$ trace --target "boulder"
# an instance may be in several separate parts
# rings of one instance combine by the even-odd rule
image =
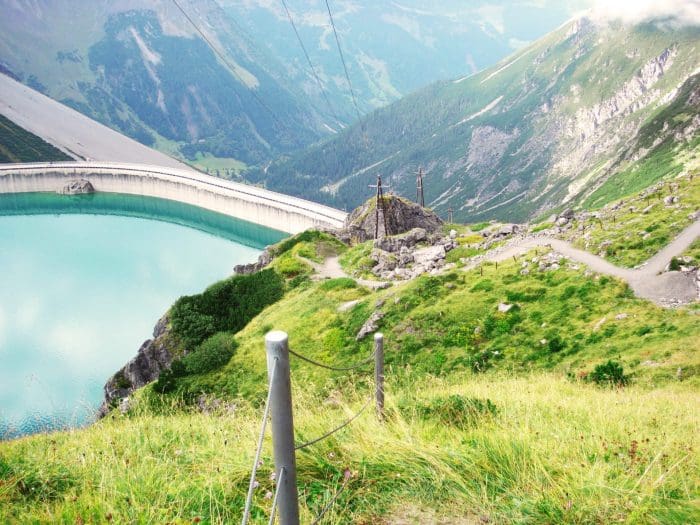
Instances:
[[[384,199],[384,206],[379,210],[379,237],[401,234],[415,228],[420,228],[430,234],[441,230],[443,222],[434,212],[417,204],[400,197],[388,194]],[[341,231],[341,237],[347,236],[356,242],[361,242],[374,238],[377,225],[377,205],[376,198],[371,198],[364,204],[353,211],[349,216],[344,227]],[[386,210],[386,224],[388,232],[384,230],[383,209]]]
[[[377,331],[379,322],[384,316],[384,312],[377,310],[370,315],[359,331],[356,337],[358,341],[362,339],[371,333]]]
[[[406,232],[398,235],[386,236],[380,238],[374,241],[374,247],[381,250],[392,253],[399,252],[404,248],[410,248],[427,239],[427,231],[423,228],[414,228]]]
[[[90,194],[95,192],[95,188],[93,186],[88,180],[82,179],[74,179],[76,180],[71,180],[59,190],[58,189],[57,193],[65,195],[71,195]]]
[[[561,214],[559,214],[558,218],[566,218],[564,219],[570,220],[574,218],[575,216],[574,210],[570,208],[566,208]]]

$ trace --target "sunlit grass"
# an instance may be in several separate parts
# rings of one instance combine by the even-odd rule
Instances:
[[[619,390],[603,389],[547,374],[482,376],[466,374],[449,378],[423,377],[388,369],[388,421],[379,423],[371,409],[340,433],[297,454],[302,521],[307,524],[340,485],[346,468],[354,474],[329,516],[326,523],[376,523],[391,510],[417,504],[447,516],[485,516],[494,523],[693,523],[698,519],[698,459],[695,452],[698,432],[698,393],[679,384],[651,391],[631,387]],[[0,450],[0,520],[7,523],[146,522],[181,522],[230,523],[240,519],[260,418],[260,409],[240,400],[234,408],[211,415],[171,409],[167,415],[155,416],[136,407],[133,415],[112,417],[88,429],[28,438],[2,444]],[[370,391],[356,391],[326,399],[307,394],[303,384],[294,383],[295,417],[298,440],[315,437],[360,409]],[[451,395],[491,401],[498,411],[465,427],[447,424],[410,410],[411,405]],[[266,523],[270,502],[272,462],[268,436],[258,477],[253,523]]]

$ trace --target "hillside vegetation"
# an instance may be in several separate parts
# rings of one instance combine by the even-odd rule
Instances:
[[[30,162],[45,161],[64,161],[73,160],[71,157],[56,148],[42,139],[18,126],[2,115],[0,115],[0,163]]]
[[[188,366],[163,395],[150,386],[135,395],[123,415],[119,411],[87,429],[21,439],[0,445],[0,519],[10,522],[185,522],[226,523],[240,519],[267,384],[263,335],[274,328],[289,332],[291,348],[307,357],[340,366],[360,361],[371,353],[371,337],[356,341],[358,330],[375,310],[385,314],[378,324],[386,339],[388,419],[379,424],[370,408],[342,432],[297,453],[303,522],[310,522],[350,475],[327,520],[331,523],[398,523],[414,512],[470,523],[477,521],[535,523],[690,523],[698,520],[697,448],[700,325],[697,306],[669,311],[633,297],[624,282],[592,275],[572,265],[542,272],[519,273],[529,256],[509,263],[421,278],[380,291],[365,290],[350,279],[310,280],[306,271],[287,278],[285,295],[262,311],[236,333],[218,331],[187,357],[201,356],[204,367]],[[360,410],[372,392],[371,367],[348,373],[330,372],[291,357],[297,442],[314,438]],[[322,259],[332,243],[323,237],[305,234],[278,244],[275,254]],[[266,523],[273,484],[270,444],[267,440],[255,495],[254,523]],[[211,361],[209,349],[226,347],[232,358]],[[506,312],[498,304],[512,305]]]

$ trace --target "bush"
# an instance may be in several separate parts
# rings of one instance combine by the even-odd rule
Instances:
[[[203,342],[196,350],[185,356],[182,360],[187,374],[201,374],[215,370],[227,364],[233,355],[238,345],[230,334],[223,332],[215,335]]]
[[[235,333],[241,329],[267,306],[282,298],[284,291],[284,281],[274,270],[268,269],[249,275],[238,275],[213,285],[201,294],[181,297],[173,306],[170,313],[173,334],[181,340],[187,347],[191,348],[200,344],[214,333],[226,331]]]
[[[600,385],[617,386],[625,386],[629,381],[629,377],[624,375],[623,366],[618,362],[609,360],[608,363],[597,365],[591,374],[588,375],[588,380]]]
[[[669,267],[669,271],[680,271],[682,263],[677,257],[673,257],[670,262]]]
[[[177,385],[177,379],[186,375],[186,371],[185,366],[180,359],[174,359],[169,369],[164,369],[160,374],[158,379],[154,385],[153,390],[158,393],[165,394],[174,391]]]
[[[308,264],[294,256],[292,253],[286,253],[273,261],[273,265],[276,271],[278,272],[286,278],[292,278],[301,275],[311,273],[312,269]]]

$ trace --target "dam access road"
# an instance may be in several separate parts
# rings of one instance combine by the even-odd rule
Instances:
[[[288,233],[295,234],[310,228],[326,227],[339,228],[343,226],[348,213],[321,204],[259,188],[203,174],[193,170],[162,166],[92,161],[80,162],[66,162],[9,164],[0,165],[0,193],[51,192],[59,191],[71,180],[81,179],[89,181],[97,192],[132,194],[168,199],[192,205]]]

